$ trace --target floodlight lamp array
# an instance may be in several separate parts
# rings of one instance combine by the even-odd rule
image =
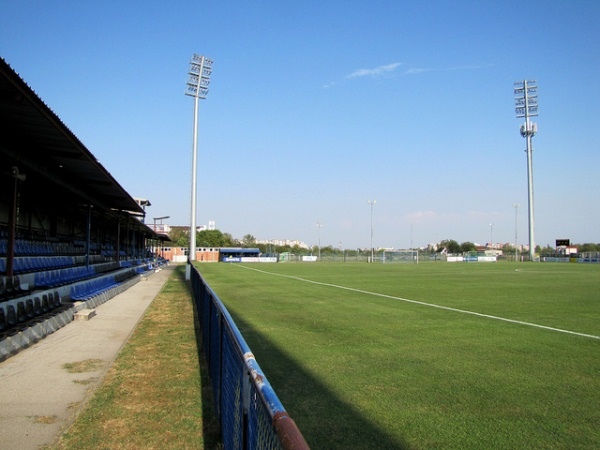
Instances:
[[[537,84],[536,80],[514,82],[515,107],[516,117],[519,118],[537,116],[538,112]]]
[[[210,77],[212,70],[212,60],[203,56],[194,54],[190,62],[190,69],[188,73],[188,81],[187,81],[185,94],[191,96],[205,99],[208,93],[208,89],[210,82]]]

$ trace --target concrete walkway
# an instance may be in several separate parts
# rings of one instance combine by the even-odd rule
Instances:
[[[108,369],[144,314],[147,308],[164,285],[173,270],[170,266],[144,279],[101,305],[95,307],[95,315],[87,321],[75,320],[26,349],[0,363],[0,450],[32,450],[54,443],[73,421],[86,402],[95,387],[99,385]],[[75,370],[69,371],[64,364],[73,365]]]

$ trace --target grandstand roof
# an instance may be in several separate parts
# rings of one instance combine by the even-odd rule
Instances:
[[[9,171],[12,166],[18,166],[21,173],[29,174],[34,171],[36,175],[35,179],[56,184],[80,202],[89,204],[107,211],[116,210],[130,212],[137,215],[144,215],[143,209],[109,173],[83,144],[56,115],[2,58],[0,58],[0,121],[3,131],[0,137],[0,165],[2,172]],[[44,190],[44,184],[40,182],[40,188]]]

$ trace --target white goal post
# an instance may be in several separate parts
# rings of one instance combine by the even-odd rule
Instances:
[[[419,253],[418,249],[398,249],[400,250],[388,251],[384,251],[379,253],[376,261],[386,264],[391,263],[419,263]]]

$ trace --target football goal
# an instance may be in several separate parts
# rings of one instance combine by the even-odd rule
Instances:
[[[379,258],[375,258],[375,262],[380,262],[385,264],[392,263],[419,263],[419,251],[415,249],[405,249],[407,250],[384,251],[379,254]]]

